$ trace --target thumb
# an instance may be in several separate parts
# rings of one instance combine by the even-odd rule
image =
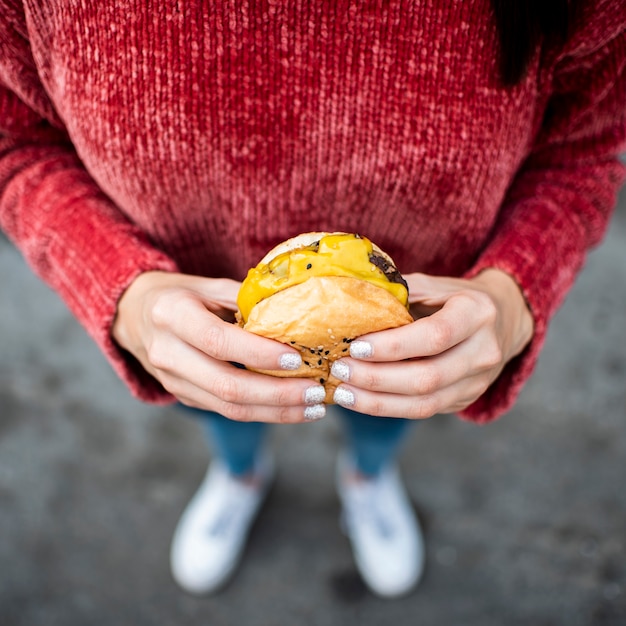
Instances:
[[[237,297],[241,283],[232,279],[220,278],[195,277],[191,286],[209,308],[220,307],[226,310],[233,311],[237,311]]]
[[[429,308],[439,308],[445,304],[450,298],[453,295],[467,286],[462,280],[448,277],[441,277],[418,273],[413,273],[404,276],[408,286],[409,294],[409,303],[413,306],[419,305]]]

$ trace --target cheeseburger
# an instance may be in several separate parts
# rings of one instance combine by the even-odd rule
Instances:
[[[396,327],[412,322],[408,308],[408,287],[390,257],[368,239],[357,234],[314,232],[299,235],[276,246],[248,274],[241,286],[238,296],[238,322],[245,330],[288,344],[300,351],[303,365],[296,371],[261,371],[275,376],[312,378],[326,388],[326,402],[330,403],[338,381],[329,373],[333,361],[349,354],[349,345],[353,339],[367,333]]]

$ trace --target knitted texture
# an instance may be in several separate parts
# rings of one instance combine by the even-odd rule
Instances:
[[[360,231],[390,253],[403,273],[416,272],[469,277],[489,266],[505,270],[518,281],[534,314],[536,331],[531,345],[462,416],[484,423],[508,409],[532,371],[550,319],[572,283],[589,247],[601,241],[625,170],[617,158],[626,137],[626,1],[591,1],[568,43],[556,50],[541,46],[534,55],[527,77],[515,88],[503,88],[498,77],[498,40],[489,0],[439,2],[283,0],[229,0],[146,3],[124,0],[79,1],[0,0],[0,223],[36,272],[59,292],[135,394],[146,401],[165,402],[173,400],[109,335],[118,298],[140,271],[158,269],[240,279],[276,242],[308,230]]]

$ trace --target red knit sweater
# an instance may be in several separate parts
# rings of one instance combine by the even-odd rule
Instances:
[[[540,46],[522,83],[509,90],[499,84],[497,35],[489,0],[436,2],[289,0],[191,0],[184,2],[0,0],[0,224],[39,275],[59,292],[137,396],[152,402],[173,400],[111,339],[110,328],[119,296],[139,272],[155,268],[239,279],[278,241],[308,229],[358,231],[376,241],[394,257],[401,271],[470,276],[486,267],[498,267],[512,274],[521,286],[536,318],[533,343],[462,416],[484,422],[508,409],[531,372],[550,319],[581,266],[587,249],[602,239],[624,170],[617,158],[626,134],[626,1],[592,0],[571,39],[561,49]]]

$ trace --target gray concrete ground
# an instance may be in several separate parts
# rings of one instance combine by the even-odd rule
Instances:
[[[309,626],[408,624],[456,626],[624,626],[626,620],[626,197],[625,193],[604,245],[591,254],[584,271],[554,323],[538,368],[515,409],[492,426],[478,427],[445,416],[422,423],[402,458],[405,477],[427,533],[428,569],[420,589],[405,600],[385,601],[372,597],[357,580],[345,538],[337,531],[338,506],[333,486],[333,464],[340,434],[332,417],[314,425],[281,428],[274,433],[280,468],[279,480],[251,538],[245,561],[232,585],[214,598],[193,598],[176,589],[168,572],[168,546],[178,515],[203,475],[208,457],[196,423],[172,409],[145,406],[132,399],[59,299],[36,279],[7,240],[0,238],[0,621],[3,626],[145,625],[284,626],[294,624]]]

